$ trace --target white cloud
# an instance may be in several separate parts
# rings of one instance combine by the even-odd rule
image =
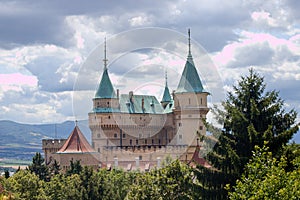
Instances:
[[[151,25],[151,20],[145,15],[143,14],[135,17],[133,17],[128,20],[131,26],[134,27],[141,26],[145,25],[143,26],[147,26]]]
[[[224,86],[214,85],[215,75],[207,72],[213,65],[205,65],[209,58],[201,59],[202,51],[192,47],[195,62],[206,85],[213,90],[218,87],[229,90],[239,77],[246,74],[250,65],[264,75],[272,89],[280,89],[284,95],[284,99],[294,99],[288,104],[299,109],[300,102],[295,99],[294,91],[299,91],[300,63],[300,46],[299,12],[295,3],[282,1],[225,1],[213,0],[205,3],[197,1],[177,1],[155,2],[143,1],[138,5],[129,1],[117,6],[112,2],[102,3],[90,2],[82,6],[74,4],[62,7],[60,3],[50,2],[34,3],[26,5],[19,1],[0,3],[0,15],[4,17],[0,24],[1,30],[0,69],[1,67],[0,83],[7,82],[0,87],[0,106],[4,113],[0,117],[31,122],[65,120],[73,118],[71,98],[73,86],[75,82],[75,93],[74,102],[79,102],[75,116],[86,117],[88,111],[91,107],[91,99],[97,87],[102,70],[103,46],[96,46],[103,43],[104,37],[108,40],[108,55],[110,76],[115,86],[122,89],[122,93],[136,89],[136,80],[140,80],[140,92],[146,92],[151,84],[156,87],[155,95],[159,98],[164,80],[164,69],[168,68],[169,85],[171,89],[176,89],[186,57],[186,39],[174,38],[173,35],[155,34],[146,31],[117,40],[113,38],[123,36],[122,33],[135,27],[158,26],[179,31],[185,34],[187,27],[192,27],[192,40],[200,43],[207,49],[218,67],[212,71],[219,72],[224,82]],[[89,64],[90,68],[85,68],[86,60],[95,48],[94,61]],[[144,51],[140,49],[143,44],[145,48],[158,47],[167,50],[165,51]],[[18,78],[22,77],[22,83],[6,79],[13,76]],[[155,41],[151,38],[161,38]],[[122,77],[126,78],[121,84]],[[24,24],[23,28],[17,24]],[[48,9],[42,9],[45,5]],[[46,10],[43,14],[40,10]],[[6,30],[10,31],[8,35]]]

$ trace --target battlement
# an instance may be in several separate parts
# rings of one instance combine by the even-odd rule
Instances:
[[[57,149],[61,148],[66,141],[66,139],[43,139],[42,142],[42,146],[43,150],[46,149],[53,148]]]

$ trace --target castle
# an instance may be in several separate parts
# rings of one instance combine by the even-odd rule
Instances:
[[[154,166],[159,167],[161,159],[167,156],[189,162],[200,160],[194,158],[199,156],[197,133],[205,135],[206,131],[203,120],[208,112],[207,101],[208,92],[204,90],[203,86],[194,63],[191,51],[190,30],[188,31],[188,56],[177,88],[171,95],[166,78],[165,86],[162,100],[159,102],[155,96],[134,94],[132,91],[127,94],[120,94],[119,89],[115,90],[109,76],[107,65],[106,50],[106,41],[104,51],[104,67],[100,83],[93,99],[93,109],[88,113],[89,121],[89,125],[92,135],[92,143],[91,148],[77,126],[75,128],[68,139],[60,144],[46,140],[42,141],[46,159],[46,163],[54,159],[61,161],[73,159],[81,159],[85,165],[112,167],[112,166],[126,168],[127,170],[138,169],[148,170]],[[91,156],[90,158],[77,157],[77,154],[82,156],[83,154]],[[81,143],[79,139],[84,140]]]

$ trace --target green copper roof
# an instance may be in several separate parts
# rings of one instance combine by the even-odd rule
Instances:
[[[114,90],[113,86],[109,77],[107,68],[105,67],[102,75],[102,79],[101,80],[97,91],[95,95],[95,98],[117,98]]]
[[[163,103],[164,102],[171,102],[172,99],[170,94],[168,86],[166,84],[165,88],[162,100],[161,102]]]
[[[162,114],[165,112],[164,111],[161,105],[158,101],[155,96],[145,95],[133,95],[131,99],[130,100],[130,96],[127,94],[122,94],[120,97],[120,111],[123,113],[139,113],[158,114]]]
[[[177,88],[176,93],[185,93],[190,92],[197,93],[204,92],[204,90],[201,81],[194,63],[193,60],[191,52],[191,47],[190,28],[188,31],[188,55],[184,70],[183,71],[179,84]]]
[[[180,81],[176,91],[176,93],[180,93],[193,92],[195,93],[204,92],[202,84],[197,71],[194,64],[193,59],[191,54],[189,53]]]

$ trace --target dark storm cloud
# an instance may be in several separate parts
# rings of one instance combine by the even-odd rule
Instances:
[[[33,75],[38,77],[38,85],[41,91],[55,92],[68,91],[72,91],[73,89],[73,84],[71,81],[65,82],[61,82],[62,76],[61,74],[57,73],[58,68],[64,63],[63,60],[61,60],[56,57],[47,56],[43,56],[36,59],[25,66]]]
[[[2,1],[0,4],[2,12],[0,15],[0,47],[9,49],[17,46],[41,43],[53,44],[61,46],[67,46],[71,44],[69,40],[72,36],[72,31],[65,22],[65,17],[72,15],[88,15],[94,17],[98,17],[102,15],[121,15],[127,12],[136,11],[143,8],[143,9],[147,10],[158,4],[148,1],[144,1],[137,4],[136,2],[131,0],[117,4],[111,1],[81,1],[77,0],[71,1],[36,1],[26,0],[24,1]],[[159,3],[161,8],[166,3]],[[151,11],[158,12],[159,8]]]
[[[235,60],[228,64],[228,67],[233,68],[242,68],[252,66],[257,66],[271,64],[272,60],[273,55],[274,57],[274,52],[271,48],[267,42],[265,42],[265,43],[253,45],[252,46],[240,47],[240,48],[236,50]]]

